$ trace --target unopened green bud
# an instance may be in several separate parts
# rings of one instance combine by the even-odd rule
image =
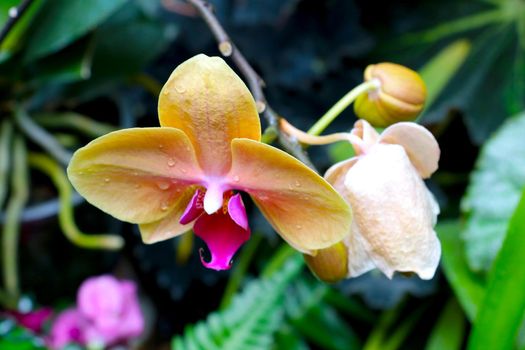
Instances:
[[[333,283],[346,278],[348,269],[348,254],[347,249],[343,243],[344,242],[340,242],[327,248],[319,250],[315,256],[308,255],[304,254],[304,258],[311,271],[321,280],[329,283]]]
[[[425,84],[418,73],[404,66],[392,63],[380,63],[367,66],[364,75],[365,81],[370,81],[375,79],[380,85],[378,89],[375,89],[361,95],[356,100],[354,106],[354,111],[358,117],[366,120],[375,127],[386,127],[397,122],[404,121],[411,121],[415,119],[423,109],[426,97],[426,89]]]

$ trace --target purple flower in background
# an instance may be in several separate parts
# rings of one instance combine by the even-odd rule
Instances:
[[[101,344],[108,346],[119,343],[125,343],[130,339],[138,336],[142,333],[144,326],[143,317],[138,300],[136,286],[132,281],[120,281],[109,274],[86,279],[79,288],[77,296],[77,307],[73,309],[67,309],[58,316],[53,325],[48,342],[48,346],[53,349],[60,349],[71,342],[82,345],[95,344]]]

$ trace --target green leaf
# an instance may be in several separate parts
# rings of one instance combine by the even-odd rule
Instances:
[[[430,337],[427,343],[425,350],[460,350],[465,333],[466,322],[462,311],[456,299],[452,297],[447,303],[431,333]]]
[[[470,51],[471,45],[469,41],[465,39],[460,39],[450,44],[443,49],[421,68],[419,72],[427,87],[426,107],[431,106],[434,101],[464,62]]]
[[[469,267],[465,256],[464,243],[460,238],[462,226],[458,220],[450,221],[440,221],[436,227],[437,232],[442,245],[442,263],[443,271],[446,277],[458,299],[463,309],[472,322],[475,318],[480,304],[484,294],[484,283],[480,276],[473,273]]]
[[[153,20],[145,18],[133,18],[125,23],[109,24],[101,28],[96,32],[96,47],[93,60],[93,75],[101,77],[109,77],[122,76],[139,71],[145,65],[151,61],[165,49],[170,40],[173,40],[177,34],[177,27],[168,26]]]
[[[10,58],[15,51],[19,48],[24,41],[26,35],[25,35],[35,17],[45,0],[36,0],[31,3],[22,16],[16,23],[4,39],[0,45],[0,63]],[[0,2],[0,26],[4,26],[8,18],[8,13],[10,8],[20,5],[21,1],[17,0],[4,0]]]
[[[467,216],[467,225],[462,237],[465,241],[468,262],[472,269],[479,271],[485,271],[489,269],[500,247],[508,227],[512,213],[519,200],[522,188],[525,184],[525,133],[525,112],[507,121],[484,146],[477,161],[476,170],[472,173],[470,183],[462,203],[462,210]]]
[[[283,307],[285,292],[290,282],[299,272],[303,265],[301,258],[297,257],[288,261],[281,269],[270,277],[256,280],[247,285],[244,291],[236,296],[226,309],[210,314],[206,321],[200,322],[193,326],[187,326],[183,336],[173,338],[172,350],[199,349],[211,350],[218,349],[238,350],[261,349],[271,349],[274,335],[283,322]]]
[[[121,6],[128,0],[54,0],[52,1],[47,1],[37,17],[33,26],[32,34],[27,45],[27,49],[24,60],[30,61],[58,51],[68,45],[88,32],[104,21]]]
[[[468,350],[487,349],[513,349],[518,331],[522,322],[525,310],[525,257],[523,253],[525,249],[525,191],[523,191],[518,205],[513,215],[502,247],[490,272],[486,294],[473,327],[468,346]]]

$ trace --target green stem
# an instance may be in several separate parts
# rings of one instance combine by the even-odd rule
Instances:
[[[253,257],[262,238],[262,234],[257,234],[252,236],[248,243],[244,246],[233,271],[229,279],[223,295],[219,309],[225,309],[231,302],[234,296],[238,290],[247,272]]]
[[[10,154],[13,129],[11,122],[8,120],[4,120],[1,127],[0,142],[0,210],[4,203],[7,192],[9,170],[10,164]]]
[[[17,107],[15,114],[15,120],[19,128],[34,142],[39,145],[61,163],[64,165],[68,164],[71,157],[71,153],[60,145],[56,139],[44,129],[37,125],[21,107]]]
[[[67,112],[58,114],[54,113],[50,114],[39,114],[33,116],[33,120],[42,126],[47,128],[52,127],[62,127],[71,128],[80,132],[90,137],[98,137],[116,130],[118,129],[110,124],[99,122],[80,114],[72,112]]]
[[[338,116],[360,95],[367,92],[378,88],[379,84],[378,80],[373,79],[362,83],[351,90],[345,95],[324,114],[308,131],[307,133],[311,135],[320,135],[336,118]]]
[[[87,235],[80,231],[76,225],[74,219],[72,201],[72,194],[73,190],[64,171],[59,164],[49,157],[42,154],[30,154],[28,158],[30,164],[50,177],[57,188],[60,202],[59,221],[60,226],[66,237],[74,244],[82,248],[95,249],[104,249],[113,250],[120,249],[124,243],[122,237],[115,235],[108,234],[94,235]]]
[[[20,218],[25,204],[28,198],[28,176],[26,154],[26,147],[22,137],[18,136],[14,138],[13,151],[13,169],[11,182],[12,184],[12,193],[7,206],[5,221],[2,234],[3,261],[4,281],[5,290],[11,302],[10,306],[15,307],[19,296],[18,261],[18,243],[20,223]]]
[[[288,259],[293,256],[298,255],[298,252],[292,248],[292,247],[285,243],[283,243],[274,254],[261,273],[261,277],[265,278],[269,277],[277,271],[281,269]]]

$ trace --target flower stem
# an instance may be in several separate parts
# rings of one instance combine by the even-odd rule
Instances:
[[[311,135],[320,135],[335,119],[338,116],[360,95],[367,92],[379,88],[379,81],[375,79],[362,83],[351,90],[345,95],[324,114],[308,131],[307,133]]]
[[[71,157],[71,153],[60,145],[56,139],[44,129],[38,125],[32,120],[24,109],[18,106],[14,114],[17,125],[32,141],[39,145],[60,162],[64,165],[68,164]]]
[[[9,176],[9,171],[11,159],[11,144],[12,140],[13,128],[12,123],[7,119],[1,124],[0,145],[0,209],[3,206],[7,193],[8,180]]]
[[[12,193],[7,206],[6,213],[6,218],[2,234],[3,264],[4,282],[5,290],[8,296],[11,306],[15,306],[19,295],[18,262],[18,241],[20,225],[20,217],[24,206],[28,197],[28,180],[26,156],[26,147],[23,138],[18,136],[14,138],[13,151],[13,169],[11,182],[12,184]]]
[[[63,170],[58,163],[46,155],[40,154],[30,154],[28,158],[30,164],[50,177],[57,188],[60,202],[59,221],[60,226],[66,237],[74,244],[82,248],[95,249],[101,249],[116,250],[121,248],[124,243],[122,237],[115,235],[108,234],[94,235],[87,235],[80,231],[76,225],[74,219],[72,203],[72,188]]]

